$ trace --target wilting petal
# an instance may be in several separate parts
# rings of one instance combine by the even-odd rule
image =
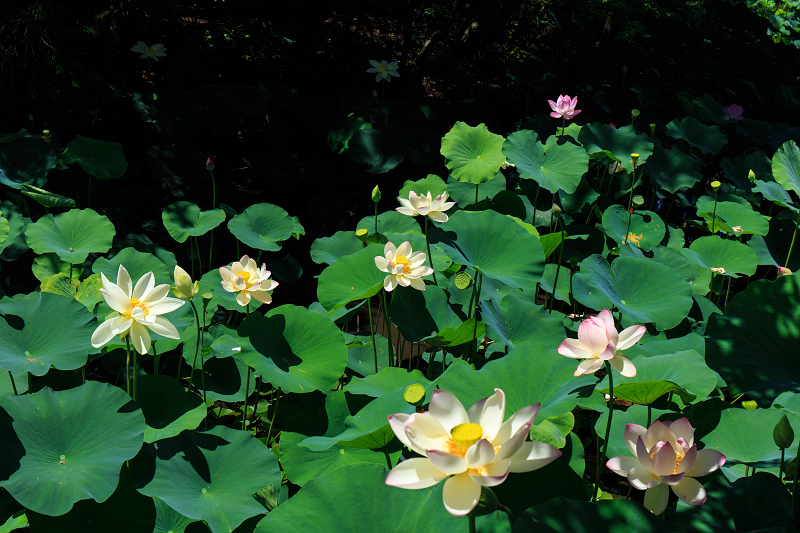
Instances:
[[[701,484],[696,480],[690,477],[685,477],[681,482],[671,487],[674,493],[685,503],[692,505],[702,505],[707,500],[707,493]]]
[[[665,509],[667,505],[669,496],[669,489],[667,485],[660,484],[658,485],[647,489],[645,493],[644,502],[644,507],[651,511],[657,516],[661,514]]]
[[[446,509],[454,516],[459,517],[467,515],[477,504],[480,498],[481,490],[480,485],[471,479],[468,473],[464,473],[453,476],[446,481],[443,488],[443,501]]]
[[[699,477],[704,476],[719,469],[726,462],[726,456],[715,450],[706,449],[697,451],[697,456],[694,465],[686,473],[687,476],[694,477]]]
[[[464,458],[468,468],[473,469],[481,468],[492,462],[495,458],[494,446],[486,439],[481,439],[469,448],[466,453]]]
[[[398,465],[390,472],[385,481],[387,485],[409,489],[418,489],[430,487],[445,479],[448,475],[440,471],[426,458],[413,458],[404,461]]]
[[[646,432],[646,428],[636,424],[627,424],[624,431],[624,437],[630,451],[635,455],[637,454],[637,442],[640,437],[643,438]]]
[[[517,452],[510,457],[511,463],[510,472],[527,472],[539,469],[545,466],[561,456],[562,452],[549,444],[529,441],[522,444]]]
[[[150,337],[146,328],[134,320],[131,325],[130,332],[131,342],[138,353],[143,354],[148,353],[151,343]]]
[[[646,331],[646,326],[632,326],[619,333],[619,340],[616,344],[617,350],[624,350],[632,346],[641,339]]]
[[[450,392],[445,390],[437,389],[432,392],[429,408],[429,414],[441,423],[445,431],[449,434],[452,428],[458,425],[469,422],[467,413],[460,401]]]
[[[609,469],[622,476],[628,476],[629,471],[640,466],[640,464],[637,458],[628,456],[617,456],[609,459],[606,463],[606,465]]]
[[[166,338],[179,339],[180,336],[176,328],[167,320],[161,317],[155,317],[155,322],[146,324],[148,328],[158,334]]]

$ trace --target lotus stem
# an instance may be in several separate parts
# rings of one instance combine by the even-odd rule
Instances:
[[[724,303],[723,301],[724,307],[727,307],[727,303],[729,299],[730,289],[732,276],[727,276],[728,280],[726,293]]]
[[[564,116],[562,114],[562,130],[561,135],[562,137],[565,133],[565,120],[566,120]]]
[[[557,290],[557,284],[563,253],[564,233],[563,224],[558,218],[558,227],[562,238],[559,247],[559,257],[556,268],[555,276],[554,278],[552,295],[548,311],[551,315]]]
[[[540,190],[541,186],[537,183],[537,188],[533,204],[533,208],[532,225],[536,227],[536,207],[538,200]]]
[[[798,229],[798,225],[800,225],[800,212],[799,210],[797,220],[790,247],[784,267],[788,268],[789,263],[792,253]]]
[[[127,394],[133,398],[131,394],[130,365],[130,358],[131,354],[130,345],[129,334],[126,338],[126,390]],[[134,388],[134,396],[135,394],[135,386]]]
[[[425,230],[426,244],[429,263],[431,268],[433,269],[432,256],[429,242],[428,233],[428,217],[426,216],[424,217],[425,223]],[[435,268],[432,273],[433,277],[434,285],[438,285],[436,278]]]
[[[203,391],[203,402],[207,409],[208,409],[206,401],[205,377],[204,364],[204,356],[201,349],[201,383]],[[204,299],[203,314],[203,324],[205,323],[206,315],[206,303]],[[204,331],[201,327],[200,331],[201,341],[202,345]],[[207,416],[204,420],[204,426],[207,427]]]
[[[15,396],[18,396],[18,393],[13,376],[11,372],[9,370],[8,372],[9,376],[12,387],[13,392]]]
[[[477,356],[478,348],[479,343],[477,337],[477,307],[480,296],[482,280],[482,274],[477,270],[477,290],[473,308],[472,317],[474,321],[473,337],[475,344],[475,348],[473,354],[472,361]],[[443,360],[443,366],[444,364],[444,358]]]
[[[388,306],[386,302],[385,289],[382,293],[384,319],[387,337],[388,342],[387,342],[389,354],[389,366],[391,367],[394,359],[393,348],[391,338],[391,321],[389,317],[388,310]]]
[[[387,463],[388,468],[391,470],[393,467],[392,463],[391,458],[385,446],[384,445],[383,450]]]
[[[251,370],[250,366],[248,364],[247,371],[246,384],[244,400],[243,411],[242,430],[246,429],[247,408],[248,402],[248,395],[250,378]]]
[[[201,340],[201,326],[199,316],[195,305],[192,300],[189,300],[196,321],[197,327],[197,337],[195,350],[190,376],[190,384],[193,379],[196,362],[197,357],[200,350]],[[180,357],[182,358],[182,354]]]
[[[69,277],[70,281],[72,280],[73,270],[73,266],[70,262],[70,266]]]
[[[479,193],[479,185],[477,182],[475,185],[475,204],[477,204],[479,200],[478,201]]]
[[[373,347],[375,372],[377,374],[378,370],[377,347],[375,343],[375,339],[373,323],[372,315],[371,310],[371,298],[368,297],[367,300],[368,310],[370,329],[371,338]]]
[[[717,203],[717,190],[715,190],[714,205],[714,207],[712,213],[712,223],[711,230],[712,236],[715,232],[715,215]]]
[[[633,163],[633,170],[631,178],[631,189],[629,198],[628,211],[629,215],[624,238],[622,244],[626,244],[628,239],[631,218],[632,216],[632,202],[633,194],[635,186],[635,182],[636,160]]]
[[[781,448],[780,470],[779,471],[779,480],[783,481],[784,476],[785,460],[785,448]]]
[[[273,410],[273,415],[271,419],[270,424],[268,431],[267,437],[267,441],[268,447],[271,437],[272,430],[277,414],[279,405],[280,397],[280,388],[277,388],[274,393],[275,395],[275,406]]]
[[[476,533],[476,527],[474,510],[468,514],[468,519],[469,533]]]
[[[800,447],[798,447],[798,453],[795,460],[795,472],[793,476],[792,503],[792,520],[794,524],[797,524],[797,501],[798,483],[798,479],[800,471]]]
[[[605,364],[609,381],[609,412],[603,445],[602,452],[598,454],[598,460],[595,481],[595,486],[591,501],[595,501],[597,498],[597,493],[599,489],[599,483],[604,459],[606,455],[612,420],[614,400],[613,391],[613,379],[612,370],[610,365],[607,361]]]

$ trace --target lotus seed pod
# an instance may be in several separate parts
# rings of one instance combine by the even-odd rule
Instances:
[[[632,117],[637,117],[640,115],[640,111],[637,109],[635,108],[631,110],[631,113]]]
[[[632,200],[633,204],[638,207],[643,205],[645,200],[643,196],[639,195],[635,195]]]
[[[457,288],[461,289],[465,289],[469,287],[472,280],[470,276],[467,272],[463,271],[456,274],[455,279],[455,284]]]
[[[632,153],[631,156],[631,158],[634,162],[638,160],[640,156],[638,153]]]
[[[417,406],[421,406],[425,398],[425,394],[426,394],[424,386],[418,383],[414,383],[407,387],[404,393],[404,400],[410,404]]]
[[[721,183],[722,182],[714,180],[716,181],[712,181],[710,185],[715,192],[720,186],[721,188]]]
[[[358,239],[360,240],[366,245],[367,240],[368,236],[368,230],[364,228],[360,229],[355,232]]]
[[[749,401],[744,401],[742,402],[742,406],[745,410],[752,411],[756,410],[758,407],[757,402],[756,402],[752,400],[747,400]]]

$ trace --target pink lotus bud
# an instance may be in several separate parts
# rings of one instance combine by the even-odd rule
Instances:
[[[778,267],[778,277],[788,276],[792,275],[792,271],[789,269],[785,267]]]
[[[212,171],[215,167],[214,162],[210,159],[212,158],[208,157],[206,163],[206,168],[208,171]]]
[[[743,115],[743,108],[736,104],[731,104],[731,105],[723,107],[723,120],[743,120],[742,113]]]

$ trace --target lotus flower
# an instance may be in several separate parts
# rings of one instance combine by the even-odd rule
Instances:
[[[447,222],[449,218],[444,212],[451,208],[456,202],[446,202],[448,196],[446,191],[434,198],[433,199],[430,191],[425,195],[418,196],[414,191],[411,191],[407,200],[398,196],[398,200],[403,206],[396,209],[399,213],[410,216],[415,216],[419,215],[426,216],[435,221],[440,223]]]
[[[428,412],[409,414],[393,414],[388,417],[391,428],[403,444],[424,457],[408,459],[397,465],[388,475],[385,484],[408,489],[418,489],[432,486],[447,478],[443,492],[444,506],[455,517],[465,516],[477,506],[481,493],[481,486],[495,486],[503,482],[510,472],[529,472],[544,466],[561,456],[561,451],[545,443],[526,441],[531,426],[541,404],[530,405],[519,410],[504,422],[505,398],[502,389],[495,389],[495,394],[478,402],[467,411],[453,394],[444,390],[435,390],[432,394]]]
[[[567,120],[571,120],[575,116],[581,112],[581,110],[576,110],[575,108],[577,104],[577,96],[571,99],[568,95],[560,95],[557,102],[550,100],[548,102],[553,111],[549,115],[554,118],[564,118]]]
[[[392,291],[399,285],[410,286],[421,291],[425,291],[425,284],[421,277],[433,273],[433,269],[424,265],[426,254],[422,252],[413,253],[410,244],[407,240],[398,247],[390,242],[386,243],[384,250],[384,256],[378,256],[374,258],[376,266],[382,271],[388,273],[384,281],[384,287],[386,291]]]
[[[398,62],[387,63],[386,59],[379,62],[375,60],[370,60],[369,63],[373,66],[367,72],[376,74],[375,81],[377,82],[384,78],[387,82],[391,82],[391,77],[399,77],[399,73],[397,72],[398,66]]]
[[[645,490],[644,506],[656,515],[661,515],[668,503],[668,486],[681,500],[690,505],[701,505],[706,502],[707,494],[701,484],[693,478],[704,476],[720,468],[726,461],[726,456],[715,450],[698,450],[694,440],[694,431],[686,417],[672,422],[655,421],[648,429],[635,424],[626,424],[624,435],[628,447],[636,457],[620,456],[609,459],[606,464],[609,469],[622,476],[626,476],[631,486],[639,490]]]
[[[173,277],[176,285],[170,289],[173,295],[181,299],[190,300],[199,292],[199,282],[195,281],[193,282],[189,274],[184,269],[177,265],[174,267],[174,275]]]
[[[273,300],[269,291],[280,285],[276,281],[268,279],[272,272],[267,270],[264,263],[259,269],[256,262],[245,255],[238,261],[233,263],[230,267],[226,266],[220,267],[219,271],[222,278],[222,286],[226,291],[237,293],[236,299],[238,304],[243,307],[247,306],[251,297],[262,303],[269,304]]]
[[[166,57],[165,50],[167,49],[161,44],[155,44],[151,46],[147,46],[144,42],[138,41],[130,50],[133,52],[141,54],[138,58],[145,59],[151,58],[157,62],[159,57]]]
[[[727,121],[728,120],[743,120],[743,108],[736,104],[731,104],[731,105],[723,107],[723,120]]]
[[[106,303],[118,314],[102,323],[94,332],[91,339],[92,346],[99,348],[111,341],[117,335],[123,336],[130,334],[131,340],[137,352],[141,354],[148,353],[151,342],[147,328],[164,337],[175,339],[181,338],[178,332],[170,322],[158,315],[168,313],[181,307],[185,302],[178,299],[167,297],[171,287],[167,284],[155,286],[153,273],[149,272],[140,278],[134,288],[129,273],[121,264],[118,270],[117,283],[112,283],[101,273],[102,288],[100,292]]]
[[[558,351],[561,355],[578,359],[585,359],[579,365],[574,374],[576,376],[593,373],[600,369],[606,360],[624,377],[634,377],[636,373],[636,368],[625,356],[617,351],[626,349],[634,345],[644,334],[647,329],[643,326],[637,325],[629,327],[618,333],[610,310],[605,309],[597,315],[584,320],[578,328],[578,339],[566,339],[558,346]]]

